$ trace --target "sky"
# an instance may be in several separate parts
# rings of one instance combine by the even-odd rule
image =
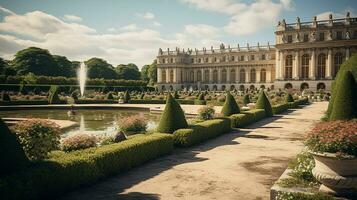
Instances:
[[[84,61],[94,57],[103,58],[115,67],[119,64],[135,63],[140,67],[146,64],[150,64],[156,57],[159,49],[192,48],[213,47],[217,48],[221,42],[232,47],[240,46],[255,45],[259,42],[262,45],[275,43],[274,31],[279,20],[286,19],[287,23],[294,23],[298,15],[302,21],[311,21],[315,15],[320,19],[326,19],[329,13],[333,13],[334,18],[343,18],[348,10],[354,18],[357,8],[357,0],[351,0],[197,0],[60,0],[0,0],[0,57],[11,60],[16,52],[27,47],[34,46],[47,49],[53,54],[66,56],[69,60]]]

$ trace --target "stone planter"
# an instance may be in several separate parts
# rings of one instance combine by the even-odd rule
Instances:
[[[334,154],[328,153],[321,154],[313,152],[311,152],[314,158],[315,162],[315,166],[312,171],[314,177],[321,183],[320,191],[323,192],[338,196],[344,196],[357,195],[357,158],[352,156],[350,157],[338,157]]]

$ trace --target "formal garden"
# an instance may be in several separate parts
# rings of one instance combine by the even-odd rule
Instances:
[[[277,184],[284,188],[303,188],[303,192],[277,192],[276,199],[334,199],[333,195],[354,198],[356,193],[357,120],[357,115],[357,56],[353,56],[343,64],[334,83],[331,93],[323,91],[268,90],[222,91],[194,91],[187,89],[180,91],[159,91],[146,80],[133,80],[90,78],[86,77],[85,85],[77,84],[79,78],[42,76],[30,74],[10,75],[3,76],[0,84],[1,96],[0,103],[2,111],[11,113],[1,114],[0,118],[7,118],[19,113],[16,117],[26,116],[25,112],[36,113],[39,109],[46,110],[35,117],[19,121],[14,124],[0,120],[0,152],[1,156],[0,195],[3,199],[48,199],[58,197],[68,192],[91,185],[105,178],[120,174],[160,157],[166,156],[176,149],[182,149],[201,144],[210,139],[235,131],[279,114],[287,114],[287,110],[300,109],[314,102],[329,101],[328,109],[321,122],[315,125],[307,135],[304,143],[307,148],[289,163],[289,178],[279,180]],[[99,114],[105,105],[114,105],[110,111],[115,113],[116,105],[132,105],[166,104],[158,116],[150,119],[148,111],[134,111],[113,117],[111,134],[94,134],[89,134],[80,129],[74,134],[69,134],[50,119],[56,119],[56,114],[65,111],[64,119],[72,120],[84,110],[78,108],[83,104],[92,105],[89,109]],[[182,108],[183,105],[200,106],[196,116],[188,116]],[[47,117],[49,112],[53,112],[52,118]],[[65,106],[55,108],[50,106]],[[105,119],[105,114],[100,115]]]

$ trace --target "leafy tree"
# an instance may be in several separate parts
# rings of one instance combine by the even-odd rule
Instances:
[[[57,65],[59,71],[58,72],[57,76],[71,77],[75,77],[76,76],[76,72],[74,67],[73,66],[72,62],[68,60],[66,56],[53,55],[53,57]]]
[[[141,79],[145,81],[149,81],[150,80],[149,76],[148,72],[149,74],[149,71],[150,65],[144,65],[141,69]]]
[[[13,66],[17,72],[18,75],[24,75],[31,72],[36,75],[56,76],[58,74],[59,70],[58,68],[55,60],[48,50],[35,47],[29,47],[29,48],[18,51],[15,55],[15,57],[12,63]]]
[[[224,105],[223,105],[221,113],[225,116],[229,116],[231,115],[240,113],[240,110],[238,104],[237,105],[236,101],[229,91],[227,91],[227,93]]]
[[[16,75],[16,71],[12,66],[11,68],[10,61],[6,60],[4,60],[4,59],[0,57],[0,75],[4,75],[8,76],[11,75]]]
[[[172,96],[170,93],[168,93],[165,108],[161,116],[157,130],[158,132],[165,133],[173,133],[175,130],[188,127],[188,125],[185,117],[184,112],[180,106]]]
[[[139,73],[138,67],[134,64],[130,63],[126,65],[122,64],[118,65],[115,70],[116,70],[119,79],[132,80],[140,80],[141,76],[140,71]]]
[[[117,79],[118,77],[112,65],[108,63],[104,60],[100,58],[95,58],[95,57],[83,62],[86,64],[88,71],[88,77],[91,78],[96,78],[113,79]]]
[[[157,83],[157,64],[155,59],[154,61],[150,66],[148,70],[148,74],[149,82],[150,85],[155,85],[153,84]]]
[[[61,102],[61,101],[58,94],[59,93],[58,90],[58,86],[53,86],[55,85],[51,86],[50,91],[48,92],[50,92],[48,100],[49,100],[49,104],[60,104]]]

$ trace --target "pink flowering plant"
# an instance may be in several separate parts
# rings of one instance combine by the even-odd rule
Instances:
[[[132,115],[134,116],[123,117],[119,119],[119,129],[125,133],[136,132],[144,132],[146,131],[148,122],[144,116],[140,115]]]
[[[65,137],[67,138],[62,139],[61,144],[61,148],[62,150],[67,152],[72,151],[84,149],[92,147],[95,147],[97,144],[97,139],[95,136],[87,134],[76,134],[76,135]]]
[[[311,151],[321,153],[325,152],[330,153],[335,153],[339,155],[344,155],[357,156],[357,120],[343,121],[331,121],[318,123],[309,133],[305,142],[305,144]]]
[[[60,142],[60,136],[61,132],[59,126],[53,122],[47,120],[37,119],[30,119],[28,120],[19,122],[14,128],[14,130],[27,156],[31,160],[40,160],[44,159],[48,157],[48,153],[53,150],[58,150]]]

